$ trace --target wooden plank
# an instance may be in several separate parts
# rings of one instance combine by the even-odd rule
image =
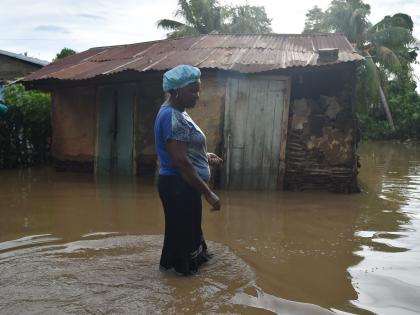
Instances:
[[[96,131],[95,147],[94,170],[94,174],[97,174],[97,164],[99,152],[99,124],[100,118],[99,120],[100,100],[100,96],[99,98],[101,88],[96,87],[98,88],[95,88],[95,103],[96,113],[95,117]]]
[[[114,100],[113,95],[115,90],[111,88],[101,88],[99,91],[99,104],[98,127],[98,143],[97,166],[96,170],[98,175],[109,175],[111,171],[111,140],[113,129],[112,123],[113,117],[113,104]]]
[[[245,126],[248,114],[248,107],[249,93],[250,93],[247,82],[242,80],[234,79],[235,83],[232,89],[233,94],[231,98],[230,126],[231,158],[231,179],[230,188],[235,189],[240,189],[243,182],[244,156],[244,152],[246,137],[243,131],[243,126]]]
[[[230,97],[233,81],[232,79],[228,78],[226,84],[225,94],[224,123],[223,130],[224,148],[223,152],[225,153],[223,157],[225,162],[222,174],[222,187],[228,188],[230,183],[230,120],[229,122],[230,117],[229,113],[230,109],[231,95]]]
[[[139,91],[139,87],[140,83],[137,82],[137,84],[133,84],[133,86],[135,90],[134,94],[133,107],[133,147],[132,158],[133,162],[132,175],[134,176],[138,174],[138,168],[137,157],[138,153],[141,149],[137,147],[137,139],[138,133],[136,127],[140,121],[138,116],[140,112],[139,110],[140,102]]]
[[[277,189],[283,189],[283,185],[286,166],[285,162],[286,156],[287,139],[288,129],[289,111],[290,103],[291,83],[291,79],[289,77],[285,84],[285,92],[283,104],[283,109],[282,126],[280,144],[280,150],[279,161],[278,174]]]
[[[276,81],[267,81],[268,85],[267,92],[267,100],[265,106],[264,125],[266,129],[263,142],[263,149],[264,153],[262,161],[262,178],[261,189],[266,190],[273,190],[272,182],[277,180],[277,174],[273,172],[274,163],[273,162],[273,156],[276,156],[276,152],[273,153],[273,140],[275,132],[275,128],[279,128],[276,122],[276,115],[275,115],[279,101],[278,99],[278,95],[274,89],[273,91],[273,84],[278,86],[279,82],[277,79]]]
[[[253,179],[252,190],[265,190],[265,182],[269,174],[266,171],[264,164],[264,155],[268,155],[265,152],[265,148],[264,144],[266,135],[269,136],[272,132],[272,128],[267,127],[267,116],[271,116],[269,109],[267,106],[268,100],[268,92],[269,80],[260,80],[254,81],[255,85],[257,98],[257,104],[255,104],[256,111],[254,119],[255,132],[253,144],[253,153],[252,157],[253,163]]]
[[[246,140],[244,144],[244,161],[242,170],[242,175],[243,179],[241,185],[241,189],[249,190],[250,189],[254,189],[255,181],[256,180],[255,175],[256,162],[254,158],[255,154],[254,151],[256,135],[256,121],[255,123],[257,110],[258,98],[259,94],[257,85],[259,81],[246,80],[242,80],[244,88],[248,89],[249,93],[248,98],[246,102],[247,118],[245,122],[240,127],[243,131]]]
[[[247,89],[249,92],[248,97],[244,104],[243,110],[246,111],[246,119],[240,127],[246,140],[244,143],[243,160],[243,166],[240,171],[242,174],[242,181],[239,187],[242,190],[247,190],[251,189],[251,183],[249,182],[249,178],[252,177],[252,164],[250,160],[250,156],[252,155],[252,140],[254,136],[254,111],[255,107],[252,107],[255,103],[256,98],[255,91],[253,88],[252,81],[248,79],[244,79],[240,81],[244,89]]]
[[[132,175],[133,169],[133,118],[133,113],[135,89],[133,85],[124,85],[118,88],[118,99],[116,123],[117,132],[115,145],[117,161],[115,170],[117,174],[127,176]]]
[[[232,184],[232,176],[235,177],[235,175],[232,170],[233,165],[232,164],[233,159],[232,158],[232,130],[234,121],[234,117],[235,105],[237,97],[238,85],[238,80],[234,79],[228,79],[226,94],[227,96],[225,102],[225,136],[224,140],[226,149],[225,152],[226,152],[225,182],[225,187],[229,189]]]
[[[283,131],[284,100],[285,96],[284,89],[285,85],[285,81],[281,80],[282,81],[277,81],[277,87],[272,91],[275,102],[275,110],[273,114],[274,121],[273,124],[272,152],[271,170],[270,171],[272,174],[272,179],[269,184],[269,189],[274,191],[277,187],[278,178],[279,162],[279,157],[281,149],[281,139]]]

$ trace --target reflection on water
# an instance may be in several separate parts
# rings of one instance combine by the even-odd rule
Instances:
[[[376,198],[372,198],[365,212],[360,216],[358,230],[355,234],[360,238],[360,249],[354,253],[364,258],[359,264],[348,269],[354,279],[353,283],[360,295],[354,304],[380,314],[420,314],[420,262],[420,151],[419,147],[408,147],[401,145],[375,145],[370,150],[366,150],[365,159],[368,165],[372,165],[371,170],[376,172]],[[366,190],[373,186],[374,176],[365,178]],[[382,207],[374,207],[378,203],[377,198],[382,201]]]
[[[118,180],[94,179],[91,175],[60,173],[44,168],[20,171],[0,171],[0,314],[7,314],[313,314],[346,313],[369,314],[412,314],[420,312],[420,263],[420,172],[420,148],[396,144],[366,143],[360,149],[362,167],[360,177],[363,193],[355,195],[338,195],[320,192],[220,192],[224,209],[219,213],[204,212],[203,230],[216,257],[194,277],[184,278],[157,271],[162,241],[163,215],[152,179]]]

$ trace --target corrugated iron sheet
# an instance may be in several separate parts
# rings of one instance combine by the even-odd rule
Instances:
[[[226,35],[212,34],[171,40],[165,40],[126,45],[94,48],[55,62],[26,77],[24,81],[29,81],[46,79],[77,80],[89,79],[98,76],[114,74],[127,70],[142,72],[150,70],[167,70],[179,64],[191,64],[202,68],[211,68],[237,71],[243,73],[254,73],[296,67],[317,66],[362,60],[364,58],[357,54],[344,35],[340,34],[296,34]],[[339,48],[338,60],[327,61],[318,61],[318,50],[324,48]]]
[[[3,55],[17,59],[33,64],[41,66],[45,66],[50,63],[47,61],[41,60],[36,58],[30,57],[24,55],[11,52],[3,50],[0,50],[0,55]]]

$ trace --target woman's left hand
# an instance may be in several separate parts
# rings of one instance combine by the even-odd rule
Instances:
[[[211,166],[219,166],[223,164],[223,159],[220,158],[220,157],[213,153],[207,153],[208,161]]]

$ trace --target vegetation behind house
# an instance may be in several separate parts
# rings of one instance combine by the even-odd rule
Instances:
[[[316,6],[307,12],[304,33],[325,32],[343,32],[355,48],[357,52],[365,57],[365,62],[361,65],[358,78],[357,95],[357,109],[363,139],[388,140],[393,139],[404,140],[411,139],[420,140],[420,97],[416,90],[416,84],[413,77],[413,70],[412,66],[416,61],[418,48],[413,33],[414,23],[409,15],[402,13],[384,17],[381,21],[373,25],[368,18],[371,9],[369,5],[360,0],[333,0],[325,11]]]
[[[4,103],[10,108],[6,113],[0,114],[0,169],[4,169],[20,167],[27,167],[36,164],[48,162],[50,155],[51,123],[50,116],[51,102],[49,94],[36,91],[26,91],[22,84],[8,85],[4,90]]]

